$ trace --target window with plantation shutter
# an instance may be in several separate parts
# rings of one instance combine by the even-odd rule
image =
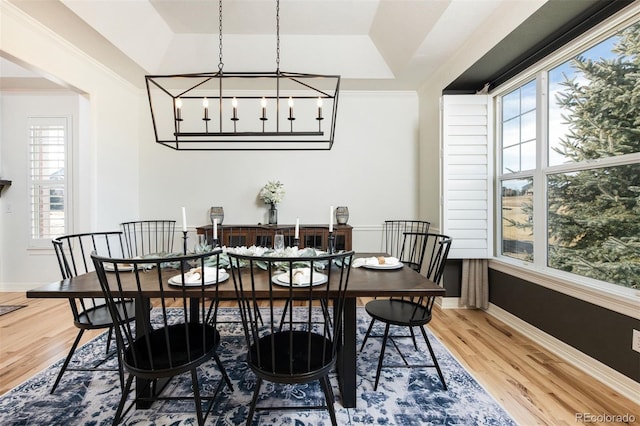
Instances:
[[[67,117],[39,118],[29,118],[28,122],[30,214],[31,229],[30,234],[32,244],[45,243],[49,245],[51,239],[67,233],[68,213],[68,174],[67,155],[69,139],[69,129]]]
[[[492,216],[493,212],[492,205],[493,190],[492,181],[492,110],[489,95],[444,95],[442,101],[441,167],[442,173],[441,231],[453,239],[449,257],[455,259],[464,259],[487,258],[492,256]]]

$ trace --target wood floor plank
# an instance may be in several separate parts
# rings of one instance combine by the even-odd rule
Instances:
[[[478,381],[510,414],[520,425],[572,425],[581,424],[576,418],[576,413],[623,415],[629,413],[635,417],[635,421],[629,424],[640,425],[640,406],[571,365],[500,321],[481,311],[449,309],[441,310],[436,307],[429,328]],[[0,317],[0,394],[3,394],[66,355],[77,332],[66,300],[42,299],[27,299],[23,293],[0,292],[0,304],[28,305],[26,307]],[[86,332],[81,344],[100,334],[100,331]],[[221,306],[235,307],[235,302],[226,301]],[[361,297],[357,303],[362,306],[369,300]],[[588,423],[594,425],[611,423]]]

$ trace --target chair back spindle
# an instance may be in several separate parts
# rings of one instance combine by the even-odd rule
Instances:
[[[306,407],[327,409],[335,426],[334,398],[328,378],[336,363],[343,314],[353,252],[343,252],[338,254],[313,257],[261,257],[229,253],[231,274],[233,279],[248,349],[247,363],[257,377],[257,381],[247,421],[250,425],[255,411],[260,409],[257,405],[262,380],[278,383],[291,384],[319,382],[325,396],[325,404]],[[281,310],[284,306],[288,307],[286,311]]]
[[[436,296],[405,296],[386,299],[377,299],[369,302],[365,305],[365,309],[372,318],[362,343],[360,351],[363,350],[369,337],[382,337],[382,342],[373,389],[377,390],[382,368],[406,367],[413,368],[435,367],[444,390],[448,389],[445,380],[424,327],[432,320],[432,311]],[[426,277],[440,286],[452,240],[448,236],[434,233],[424,233],[404,232],[404,242],[402,246],[403,256],[410,256],[422,250],[424,258],[425,253],[429,253],[426,269]],[[418,350],[416,339],[413,327],[417,327],[422,335],[432,360],[433,364],[408,364],[402,352],[400,355],[405,364],[384,364],[384,358],[388,340],[393,342],[392,347],[401,352],[394,339],[405,338],[412,338],[415,349]],[[382,335],[371,334],[376,320],[384,323],[385,327]],[[390,333],[390,325],[407,328],[410,334],[406,335]],[[415,268],[418,272],[420,268]]]
[[[140,220],[120,223],[123,232],[128,252],[128,257],[143,257],[152,254],[156,254],[162,256],[173,252],[174,248],[175,226],[176,220]]]
[[[422,233],[428,233],[431,222],[418,220],[386,220],[383,225],[382,249],[389,255],[400,258],[401,255],[405,232]]]
[[[111,232],[103,232],[81,233],[61,236],[52,240],[62,279],[68,279],[94,271],[94,266],[90,256],[93,251],[106,256],[124,257],[125,249],[121,232],[115,231]],[[68,298],[70,308],[73,318],[74,324],[78,329],[78,333],[57,376],[51,391],[52,394],[59,384],[65,372],[69,370],[89,371],[113,369],[100,367],[100,363],[93,367],[85,366],[70,369],[69,364],[85,330],[92,329],[109,329],[109,336],[107,342],[105,360],[111,356],[110,349],[112,322],[103,298]],[[134,311],[134,302],[130,300],[121,300],[121,305],[124,310]],[[121,371],[120,367],[116,371]]]
[[[219,284],[230,277],[214,265],[218,265],[221,249],[200,254],[140,259],[118,259],[92,255],[99,281],[113,321],[117,328],[116,341],[125,372],[129,374],[114,420],[114,425],[119,422],[132,387],[134,377],[145,382],[171,378],[186,372],[191,372],[193,396],[177,396],[152,393],[146,395],[139,381],[136,385],[136,397],[131,405],[140,400],[175,399],[194,399],[198,424],[203,425],[213,404],[209,402],[207,411],[203,413],[202,402],[215,399],[225,383],[232,389],[232,385],[216,352],[221,336],[216,328],[219,296]],[[200,396],[197,367],[214,359],[222,375],[213,396]],[[149,303],[149,293],[154,295],[155,305],[150,318],[135,317],[133,313],[119,309],[118,300],[130,296],[140,303]],[[124,269],[118,266],[127,261],[131,268]],[[136,319],[135,328],[132,322]]]

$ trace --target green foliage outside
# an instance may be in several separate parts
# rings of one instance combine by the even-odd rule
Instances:
[[[632,288],[640,288],[640,164],[636,161],[629,164],[551,175],[548,181],[548,198],[549,266],[558,269]],[[564,89],[555,100],[569,113],[563,117],[569,125],[569,130],[556,150],[575,163],[640,152],[640,22],[626,29],[621,33],[615,47],[616,58],[609,60],[594,60],[578,57],[571,63],[588,81],[567,78],[562,84]]]

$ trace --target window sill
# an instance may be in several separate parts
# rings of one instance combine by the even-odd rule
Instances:
[[[52,245],[51,240],[41,245],[36,243],[31,242],[27,248],[27,252],[32,255],[50,255],[56,253]]]
[[[582,277],[577,277],[571,274],[567,274],[560,272],[541,271],[531,264],[514,260],[498,258],[489,260],[489,268],[507,274],[512,275],[530,282],[613,311],[633,318],[640,319],[640,290],[622,287],[616,288],[605,288],[592,280]]]

